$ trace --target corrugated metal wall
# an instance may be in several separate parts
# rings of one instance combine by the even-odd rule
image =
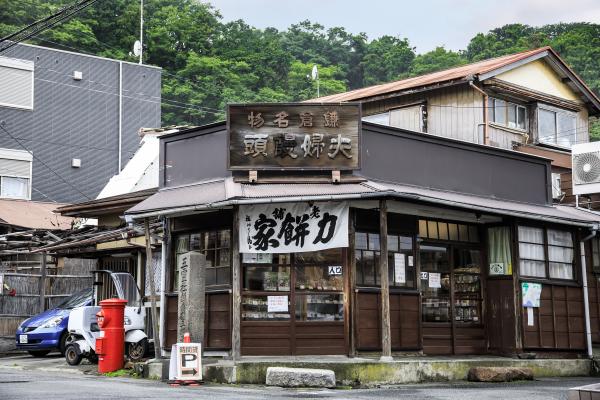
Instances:
[[[21,141],[33,154],[75,187],[65,183],[37,160],[33,160],[33,182],[32,199],[73,203],[87,199],[80,191],[90,198],[94,198],[113,175],[118,172],[119,62],[32,46],[18,45],[7,52],[6,56],[33,61],[35,65],[34,99],[34,111],[29,111],[0,107],[0,119],[5,121],[4,128]],[[122,157],[123,167],[139,146],[138,131],[140,127],[160,127],[161,106],[160,79],[161,73],[159,69],[123,63],[123,110]],[[0,148],[23,149],[4,132],[0,130]],[[81,158],[81,168],[71,168],[71,158]],[[82,71],[83,79],[79,81],[72,79],[73,71]]]

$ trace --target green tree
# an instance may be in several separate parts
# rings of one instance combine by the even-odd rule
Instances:
[[[370,85],[395,80],[407,73],[415,56],[414,48],[411,47],[407,39],[402,39],[390,36],[384,36],[369,43],[366,53],[361,63],[364,71],[364,85]]]
[[[463,55],[457,52],[447,50],[443,47],[437,47],[435,50],[416,56],[410,68],[410,76],[416,76],[438,71],[466,64],[468,62]]]

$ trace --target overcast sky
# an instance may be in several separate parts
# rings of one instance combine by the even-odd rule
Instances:
[[[341,26],[351,33],[366,32],[370,40],[385,35],[406,37],[419,53],[428,51],[442,45],[449,49],[456,50],[467,48],[468,40],[477,33],[482,32],[510,23],[518,22],[535,26],[560,22],[591,22],[600,23],[600,0],[438,0],[405,1],[400,0],[228,0],[201,0],[210,3],[221,12],[225,22],[240,19],[257,28],[274,27],[283,31],[292,24],[307,19],[313,22],[318,22],[326,27]]]

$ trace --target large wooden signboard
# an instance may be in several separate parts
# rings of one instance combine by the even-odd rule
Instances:
[[[227,123],[229,139],[229,168],[233,170],[307,170],[311,169],[328,170],[351,170],[360,168],[360,144],[361,112],[360,105],[355,103],[318,103],[272,103],[260,104],[228,105]]]

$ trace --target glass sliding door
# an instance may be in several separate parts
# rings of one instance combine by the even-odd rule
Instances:
[[[443,246],[423,245],[420,248],[421,270],[422,306],[422,318],[423,322],[451,322],[450,279],[450,270],[449,253],[447,247]]]

